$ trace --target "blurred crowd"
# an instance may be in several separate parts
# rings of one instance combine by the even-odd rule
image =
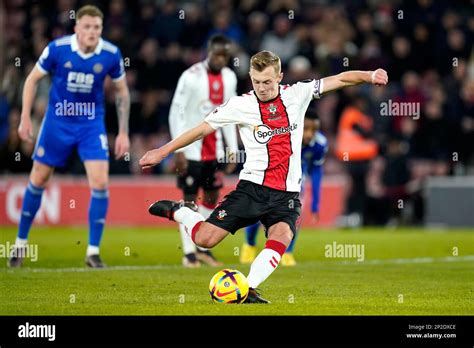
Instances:
[[[30,169],[33,144],[21,143],[16,132],[20,119],[22,86],[27,75],[49,41],[73,32],[73,10],[87,3],[98,4],[105,14],[103,37],[120,47],[124,58],[132,102],[130,123],[131,151],[129,161],[111,161],[111,174],[149,175],[175,172],[172,156],[153,172],[141,172],[137,162],[146,150],[158,147],[169,140],[168,117],[170,102],[180,74],[188,67],[206,57],[206,41],[213,33],[224,33],[234,41],[234,50],[230,65],[239,78],[238,93],[252,90],[248,75],[250,55],[264,49],[271,50],[281,56],[285,83],[331,75],[347,70],[372,70],[383,67],[389,73],[388,87],[357,86],[325,96],[311,105],[320,117],[322,130],[329,139],[330,149],[325,165],[325,175],[346,174],[352,184],[347,186],[348,202],[341,224],[349,225],[397,223],[404,219],[414,224],[421,221],[423,210],[420,187],[427,176],[464,175],[474,173],[474,56],[473,48],[474,20],[471,1],[417,0],[395,1],[381,0],[339,1],[311,0],[219,0],[199,1],[143,0],[134,1],[114,0],[101,2],[68,0],[47,1],[7,0],[1,3],[0,66],[0,171],[6,173],[27,173]],[[371,150],[361,157],[345,158],[337,153],[338,143],[343,141],[340,130],[348,125],[361,140],[371,144]],[[47,105],[49,81],[46,77],[39,85],[32,116],[38,130]],[[117,126],[113,92],[109,82],[106,86],[106,119],[110,145],[114,142]],[[408,103],[419,106],[419,113],[407,110],[387,115],[380,111],[388,105]],[[76,157],[63,172],[82,173],[83,169]],[[404,216],[400,204],[410,203],[410,216]]]

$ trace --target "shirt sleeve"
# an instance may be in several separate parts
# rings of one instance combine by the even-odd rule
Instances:
[[[42,73],[47,74],[51,73],[55,68],[56,66],[56,58],[55,51],[56,47],[53,41],[45,47],[36,64],[36,66]]]
[[[239,115],[240,113],[235,107],[238,103],[238,97],[232,97],[225,103],[219,106],[205,118],[205,122],[207,122],[213,129],[217,129],[228,125],[236,124],[240,123]]]
[[[298,82],[294,85],[296,89],[296,93],[305,100],[309,100],[310,101],[314,99],[318,99],[322,96],[323,92],[323,80],[321,79],[315,80],[317,79],[309,79]]]
[[[124,78],[125,76],[125,71],[123,58],[121,53],[119,49],[117,49],[117,51],[114,55],[113,60],[114,62],[109,72],[109,76],[111,77],[113,81],[118,81]]]

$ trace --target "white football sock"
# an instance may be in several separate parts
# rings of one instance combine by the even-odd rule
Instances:
[[[88,245],[86,253],[87,256],[95,255],[99,255],[100,250],[98,246]]]
[[[192,239],[192,231],[196,224],[200,222],[204,221],[204,219],[202,215],[186,207],[182,207],[180,208],[174,212],[174,216],[173,216],[175,221],[184,225],[185,227],[185,231]]]
[[[186,233],[184,224],[179,224],[179,229],[181,237],[183,254],[185,255],[193,253],[197,252],[196,251],[196,246],[193,242],[191,238],[190,234]]]
[[[22,239],[17,237],[15,241],[15,246],[20,247],[26,246],[28,244],[28,240],[26,239]]]
[[[286,246],[279,242],[273,240],[269,240],[266,244],[264,249],[260,252],[251,265],[249,274],[247,278],[248,282],[250,288],[256,288],[271,275],[278,265],[281,259],[281,256],[285,250]]]

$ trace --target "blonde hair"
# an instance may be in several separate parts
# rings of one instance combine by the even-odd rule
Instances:
[[[92,5],[85,5],[78,10],[76,16],[76,21],[80,19],[82,17],[86,15],[88,15],[94,17],[100,17],[103,21],[104,16],[102,11],[96,6]]]
[[[281,60],[277,55],[270,51],[265,50],[257,53],[251,57],[250,62],[250,67],[260,72],[269,66],[273,66],[278,75],[281,71]]]

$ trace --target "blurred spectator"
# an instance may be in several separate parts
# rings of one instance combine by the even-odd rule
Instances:
[[[412,71],[408,71],[402,75],[402,85],[401,92],[393,98],[393,102],[397,103],[399,105],[403,105],[402,102],[406,105],[412,105],[415,107],[421,107],[422,109],[425,99],[421,87],[421,83],[420,78],[418,74]],[[408,114],[409,108],[404,109],[400,107],[400,113],[397,117],[393,117],[393,129],[398,132],[401,128],[400,124],[405,117],[417,117],[416,115]]]
[[[228,37],[233,41],[241,45],[243,38],[243,34],[242,30],[239,25],[233,22],[232,14],[230,10],[222,10],[215,13],[213,17],[213,28],[208,34],[206,41],[210,37],[215,34],[222,34]]]
[[[158,14],[155,19],[152,30],[152,36],[157,39],[160,45],[165,46],[173,42],[177,42],[180,37],[183,26],[183,20],[179,16],[176,2],[173,0],[165,0],[162,5]]]
[[[462,107],[461,105],[462,115],[461,125],[462,133],[461,132],[462,139],[459,148],[461,152],[461,160],[467,164],[474,165],[474,148],[473,144],[474,134],[474,79],[466,80],[463,85],[460,93],[461,97]]]
[[[247,27],[248,29],[246,34],[247,36],[244,45],[244,47],[249,55],[251,56],[259,51],[265,34],[267,30],[268,24],[268,18],[266,14],[262,12],[254,12],[249,15],[247,23]]]
[[[184,7],[184,23],[182,31],[180,35],[179,41],[182,46],[197,49],[201,48],[204,41],[205,41],[209,27],[208,23],[206,23],[202,10],[197,3],[187,3]]]
[[[355,227],[360,226],[363,222],[363,214],[365,210],[366,198],[366,175],[369,168],[370,161],[378,155],[378,146],[373,137],[373,121],[371,117],[366,114],[368,106],[366,99],[360,95],[356,95],[352,103],[343,112],[339,124],[336,147],[336,156],[346,163],[348,172],[351,178],[351,182],[346,205],[345,213],[341,220],[340,224]]]
[[[260,49],[261,50],[268,50],[277,54],[280,58],[283,66],[285,66],[288,62],[297,52],[297,42],[296,37],[291,30],[291,23],[287,15],[278,15],[274,22],[272,31],[264,35]]]
[[[290,61],[288,65],[288,72],[286,77],[285,82],[289,84],[293,84],[299,81],[301,81],[312,77],[311,65],[310,61],[306,58],[302,56],[294,56]]]

